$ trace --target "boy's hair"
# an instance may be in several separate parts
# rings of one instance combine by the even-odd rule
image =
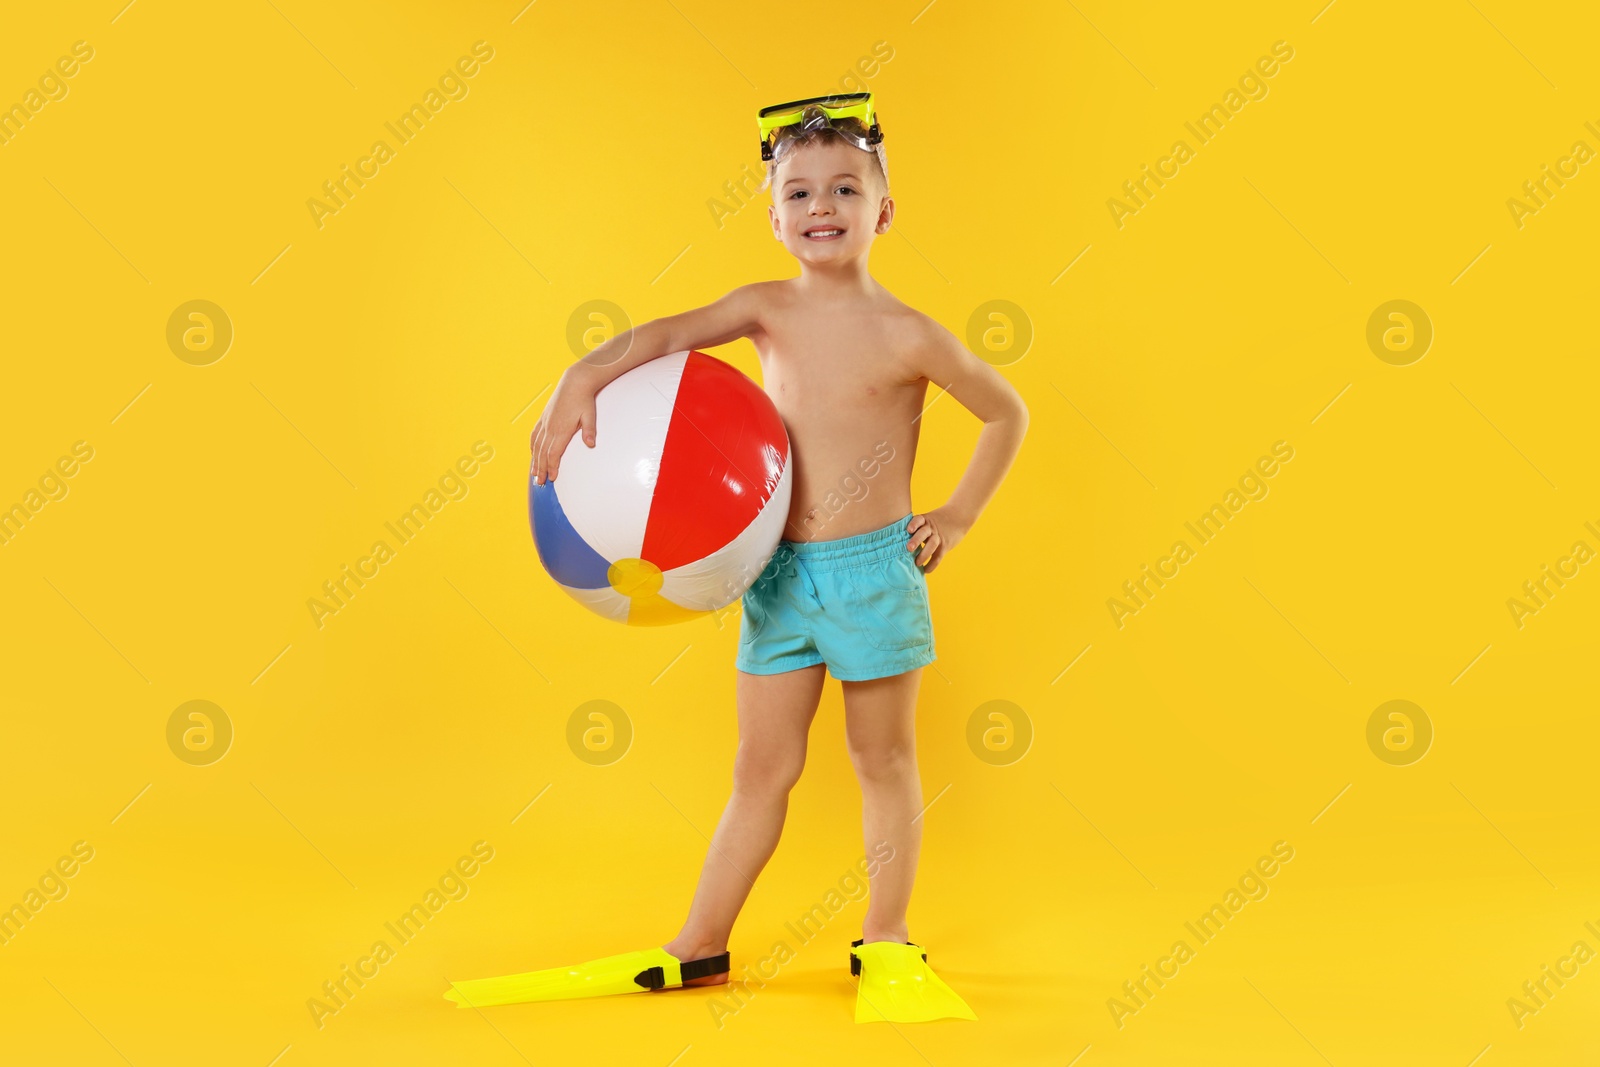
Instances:
[[[843,137],[831,126],[822,126],[791,133],[786,132],[797,127],[780,128],[774,152],[775,158],[766,163],[766,177],[757,191],[765,190],[773,185],[779,165],[802,148],[814,145],[836,143],[857,147]],[[887,162],[883,142],[872,146],[872,154],[883,182],[885,195],[888,194]],[[866,126],[858,119],[850,118],[837,121],[864,135],[868,132]]]

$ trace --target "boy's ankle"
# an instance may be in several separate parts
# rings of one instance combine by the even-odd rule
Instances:
[[[726,951],[725,945],[720,947],[709,941],[697,939],[684,939],[680,937],[663,946],[664,950],[682,962],[703,959],[719,955]],[[686,980],[682,985],[693,986],[723,984],[729,981],[728,971],[699,978]]]
[[[664,950],[682,961],[697,960],[719,955],[727,951],[725,941],[720,944],[713,941],[700,938],[686,938],[681,935],[663,946]]]

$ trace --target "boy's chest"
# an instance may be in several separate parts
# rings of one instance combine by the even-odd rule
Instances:
[[[898,414],[901,408],[919,404],[927,384],[908,369],[913,365],[904,349],[904,340],[885,324],[862,319],[813,317],[809,322],[791,325],[781,319],[770,323],[752,339],[760,356],[765,388],[785,418],[866,416],[875,413]]]

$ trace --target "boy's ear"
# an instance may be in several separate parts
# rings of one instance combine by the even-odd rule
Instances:
[[[885,233],[889,230],[895,210],[895,204],[892,197],[885,196],[880,209],[880,214],[875,232],[879,234]]]

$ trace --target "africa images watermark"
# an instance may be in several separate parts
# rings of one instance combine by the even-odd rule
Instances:
[[[496,56],[493,47],[481,40],[473,43],[470,55],[463,55],[437,79],[437,87],[430,87],[423,96],[421,103],[414,103],[395,120],[384,125],[400,147],[408,144],[452,101],[464,100],[471,90],[468,81]],[[336,215],[397,155],[397,147],[380,138],[373,142],[368,155],[358,157],[353,168],[349,163],[342,166],[340,175],[323,183],[323,200],[313,196],[305,202],[317,230],[324,229],[326,217]]]
[[[1582,939],[1573,943],[1570,954],[1557,958],[1554,969],[1548,964],[1542,965],[1540,977],[1523,983],[1521,997],[1509,997],[1506,1006],[1518,1030],[1524,1029],[1527,1018],[1536,1014],[1545,1007],[1565,985],[1579,974],[1581,967],[1595,958],[1595,950]],[[1591,921],[1585,921],[1584,927],[1600,939],[1600,929]]]
[[[1271,890],[1266,880],[1273,878],[1295,855],[1294,848],[1284,840],[1273,842],[1271,855],[1263,855],[1227,890],[1220,903],[1216,903],[1195,922],[1185,921],[1184,926],[1201,946],[1209,944],[1249,903],[1264,900]],[[1106,1005],[1117,1028],[1124,1028],[1126,1019],[1144,1009],[1165,984],[1179,975],[1182,966],[1196,958],[1197,949],[1180,939],[1174,942],[1168,955],[1157,958],[1154,966],[1143,964],[1139,977],[1122,983],[1123,1000],[1115,996],[1108,998]]]
[[[880,440],[874,444],[872,454],[859,459],[853,467],[840,476],[836,484],[829,487],[820,500],[814,501],[802,523],[811,539],[844,510],[850,503],[859,503],[869,495],[870,486],[865,483],[876,477],[883,465],[893,461],[897,452],[888,440]],[[799,533],[791,524],[785,528],[787,533]]]
[[[74,877],[95,855],[94,848],[86,841],[80,840],[72,844],[70,855],[64,854],[37,879],[37,887],[30,887],[19,901],[0,913],[0,946],[8,945],[50,903],[65,899],[71,890],[67,880]]]
[[[1230,88],[1219,103],[1215,103],[1193,122],[1185,121],[1184,125],[1202,147],[1210,143],[1249,102],[1264,100],[1270,91],[1266,81],[1278,73],[1280,63],[1286,64],[1294,58],[1294,49],[1284,40],[1273,42],[1271,56],[1263,55],[1238,79],[1237,88]],[[1141,176],[1122,183],[1126,201],[1113,196],[1105,202],[1113,224],[1119,230],[1124,229],[1126,217],[1138,214],[1170,180],[1178,176],[1183,165],[1196,157],[1198,150],[1180,138],[1172,144],[1169,154],[1156,160],[1154,167],[1143,163]]]
[[[852,504],[859,503],[868,497],[871,487],[868,483],[880,473],[884,465],[892,461],[898,454],[889,440],[880,440],[874,444],[872,454],[862,457],[816,500],[802,523],[814,539],[817,532]],[[722,607],[711,612],[719,630],[722,626],[722,619],[748,588],[764,578],[770,580],[794,557],[794,551],[782,542],[795,540],[788,534],[800,532],[787,523],[782,539],[755,579],[749,581],[750,565],[741,565],[737,573],[727,574],[722,581],[722,595],[731,599]]]
[[[306,1005],[317,1030],[324,1029],[327,1019],[343,1010],[366,984],[377,976],[383,966],[394,959],[399,947],[409,944],[450,902],[464,900],[471,890],[466,880],[474,877],[495,855],[494,847],[481,839],[471,846],[471,855],[463,855],[437,879],[436,887],[430,886],[419,903],[414,903],[396,920],[383,924],[398,944],[392,946],[382,937],[373,943],[369,953],[357,959],[353,965],[343,964],[337,977],[324,982],[321,995],[308,998]]]
[[[1536,615],[1571,580],[1578,576],[1583,565],[1595,558],[1595,550],[1583,540],[1577,540],[1572,544],[1569,554],[1556,559],[1553,567],[1548,563],[1543,564],[1540,575],[1523,583],[1522,597],[1508,597],[1506,604],[1516,628],[1521,631],[1526,624],[1526,618]],[[1583,523],[1588,532],[1600,539],[1600,532],[1592,521]]]
[[[1265,499],[1271,489],[1266,481],[1278,473],[1281,464],[1286,464],[1294,458],[1294,449],[1286,440],[1273,443],[1271,454],[1262,456],[1237,480],[1237,488],[1230,488],[1219,503],[1215,503],[1193,522],[1185,522],[1185,527],[1202,546],[1209,544],[1248,503]],[[1127,617],[1139,614],[1168,582],[1177,577],[1182,566],[1196,557],[1198,550],[1183,539],[1174,542],[1168,554],[1156,560],[1154,566],[1143,564],[1139,577],[1123,582],[1125,600],[1115,596],[1107,599],[1106,605],[1118,630],[1125,628]]]
[[[1595,150],[1583,140],[1577,140],[1572,144],[1569,154],[1558,158],[1553,169],[1548,163],[1542,165],[1542,172],[1538,177],[1524,182],[1522,187],[1524,200],[1514,196],[1507,199],[1506,206],[1516,229],[1521,230],[1526,224],[1526,218],[1537,214],[1566,185],[1566,181],[1576,178],[1581,172],[1581,168],[1596,156]],[[1600,131],[1593,121],[1585,121],[1585,128],[1600,139]]]
[[[68,480],[79,474],[82,465],[92,461],[96,451],[87,441],[79,440],[73,444],[70,455],[62,455],[37,479],[37,488],[29,488],[19,501],[0,512],[0,546],[9,545],[47,504],[65,499],[71,490]]]
[[[449,502],[464,500],[470,492],[469,480],[479,472],[481,463],[486,464],[494,458],[494,448],[485,441],[480,440],[472,444],[471,455],[462,455],[427,491],[420,502],[414,503],[393,522],[384,522],[385,527],[401,546],[408,544],[418,536],[429,521],[436,518]],[[342,611],[366,584],[378,576],[383,566],[396,558],[397,548],[381,539],[374,542],[368,554],[358,558],[353,565],[344,564],[338,576],[323,583],[322,597],[313,596],[307,599],[306,606],[317,629],[323,629],[326,618]]]
[[[95,55],[94,48],[82,39],[72,44],[71,55],[61,55],[37,80],[36,88],[30,87],[19,101],[0,111],[0,147],[8,146],[49,103],[64,100],[71,90],[67,80],[73,78]]]
[[[795,920],[785,922],[784,926],[802,948],[820,935],[825,927],[851,904],[859,902],[868,896],[870,881],[883,866],[895,858],[895,850],[886,840],[872,845],[871,856],[864,855],[836,881],[838,888],[829,888],[821,899]],[[731,975],[725,992],[707,1001],[708,1010],[719,1031],[725,1026],[727,1020],[745,1008],[759,991],[775,978],[784,966],[797,957],[798,948],[781,939],[774,942],[767,955],[742,968],[743,979],[736,979]]]

